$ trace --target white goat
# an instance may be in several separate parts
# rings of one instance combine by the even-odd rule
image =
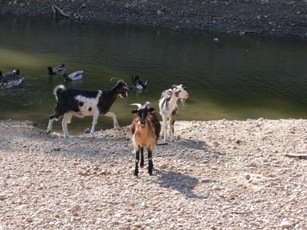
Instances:
[[[159,101],[159,105],[160,113],[162,117],[162,132],[161,136],[163,136],[165,142],[166,140],[167,142],[167,136],[168,122],[170,126],[170,141],[174,141],[174,125],[176,118],[177,107],[177,103],[178,99],[186,99],[190,96],[189,95],[184,89],[184,88],[181,83],[180,85],[174,85],[169,89],[162,92],[161,97]]]

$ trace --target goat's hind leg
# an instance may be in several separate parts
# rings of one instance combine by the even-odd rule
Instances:
[[[65,138],[69,137],[68,128],[67,129],[67,124],[71,122],[72,114],[68,113],[65,113],[62,121],[62,126],[64,135],[64,139]]]
[[[57,121],[59,117],[55,112],[54,114],[50,115],[47,129],[46,131],[48,135],[50,132],[51,132],[53,123],[55,120]]]
[[[169,121],[170,125],[170,131],[169,129],[170,135],[170,141],[174,141],[174,125],[176,118],[176,114],[172,114],[172,115]]]

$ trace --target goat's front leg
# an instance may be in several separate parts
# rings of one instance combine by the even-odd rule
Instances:
[[[148,171],[149,175],[152,175],[153,171],[153,165],[152,156],[152,152],[149,148],[148,151]]]
[[[110,117],[113,119],[113,124],[115,129],[120,128],[120,127],[117,120],[115,113],[111,112],[108,112],[104,115]]]
[[[134,153],[136,154],[135,163],[135,170],[134,175],[137,176],[138,176],[138,170],[139,156],[139,149]]]
[[[140,163],[140,167],[144,167],[144,147],[141,147],[141,151],[140,149],[141,153],[141,158]]]
[[[167,119],[164,115],[162,118],[162,135],[164,139],[164,141],[167,141]]]
[[[99,115],[99,112],[97,111],[93,113],[93,120],[90,134],[91,134],[94,139],[95,136],[95,126],[96,126]]]

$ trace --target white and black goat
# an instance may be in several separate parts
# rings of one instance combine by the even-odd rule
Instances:
[[[142,168],[144,165],[144,155],[143,150],[145,146],[148,150],[148,171],[149,175],[152,175],[153,170],[152,153],[155,148],[159,135],[161,128],[157,115],[153,107],[151,107],[149,102],[146,102],[145,105],[137,104],[131,104],[139,107],[131,112],[136,114],[130,126],[130,130],[131,132],[134,151],[136,155],[135,164],[135,168],[134,175],[138,177],[138,163]],[[140,158],[140,151],[141,153],[141,161]]]
[[[70,123],[72,116],[76,116],[81,118],[85,116],[93,116],[93,120],[90,134],[94,137],[95,127],[97,123],[98,118],[101,113],[113,119],[114,129],[119,127],[117,119],[115,113],[108,111],[117,98],[119,96],[123,98],[128,98],[128,87],[126,83],[121,80],[119,80],[115,86],[110,90],[87,91],[74,89],[66,89],[63,85],[59,85],[55,87],[53,92],[56,98],[57,102],[54,114],[50,115],[49,122],[47,129],[48,134],[52,129],[52,125],[54,120],[58,120],[59,117],[64,115],[62,122],[62,126],[64,134],[64,137],[69,137],[68,129],[67,128],[67,124]]]
[[[159,101],[159,107],[160,113],[162,117],[162,132],[161,136],[163,136],[165,142],[166,140],[167,142],[167,134],[168,124],[169,124],[170,141],[174,141],[174,124],[176,119],[177,107],[177,103],[178,99],[187,99],[190,95],[185,91],[184,87],[180,84],[181,85],[174,85],[169,89],[162,92],[161,97]]]

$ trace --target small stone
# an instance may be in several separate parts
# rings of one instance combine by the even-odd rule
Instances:
[[[246,180],[249,180],[251,177],[248,173],[245,177]]]
[[[280,225],[280,228],[290,228],[293,226],[291,224],[288,220],[284,219],[283,219]]]
[[[0,196],[0,200],[4,200],[7,199],[7,196],[3,194],[1,195]]]
[[[201,182],[203,183],[207,183],[211,182],[211,179],[202,179]]]
[[[81,210],[81,206],[80,205],[76,205],[74,206],[69,210],[72,212],[76,212],[80,210]]]
[[[33,218],[31,217],[26,217],[26,219],[25,220],[30,223],[31,222],[33,222]]]

